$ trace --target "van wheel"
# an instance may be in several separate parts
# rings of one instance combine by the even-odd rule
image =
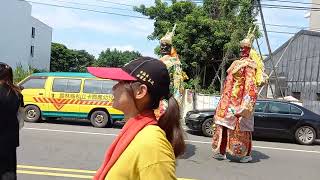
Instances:
[[[107,126],[109,121],[109,115],[104,111],[95,111],[91,114],[90,118],[91,124],[95,127],[102,128]]]
[[[24,120],[28,122],[39,122],[41,118],[41,113],[40,109],[36,106],[34,105],[29,105],[24,108]]]

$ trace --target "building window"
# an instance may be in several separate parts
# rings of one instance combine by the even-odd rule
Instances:
[[[36,28],[32,27],[32,38],[35,38],[35,29]]]
[[[297,99],[300,100],[301,96],[301,92],[292,92],[292,96]]]
[[[317,97],[317,101],[320,101],[320,93],[316,93]]]
[[[31,57],[34,57],[34,46],[31,46],[30,53]]]

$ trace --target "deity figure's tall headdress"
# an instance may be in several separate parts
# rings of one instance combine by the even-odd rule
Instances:
[[[249,28],[246,38],[241,41],[240,44],[241,47],[248,47],[250,48],[250,52],[249,57],[256,62],[257,68],[256,67],[255,82],[258,87],[259,87],[263,86],[266,82],[267,83],[269,77],[268,76],[265,72],[265,70],[263,60],[260,54],[252,47],[252,43],[253,43],[255,37],[256,25],[254,25],[254,28]]]
[[[175,24],[171,32],[168,31],[165,35],[165,36],[160,39],[160,43],[164,44],[163,43],[167,44],[172,45],[172,40],[175,32],[176,26],[176,24]]]
[[[246,38],[241,41],[240,44],[241,47],[251,47],[254,40],[256,28],[256,26],[255,24],[253,29],[250,27],[248,32]]]

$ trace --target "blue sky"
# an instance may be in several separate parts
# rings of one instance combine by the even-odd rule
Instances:
[[[53,42],[61,43],[72,49],[84,49],[97,57],[101,51],[107,48],[116,48],[122,50],[133,50],[138,51],[147,56],[154,56],[154,48],[158,45],[158,41],[150,41],[146,37],[153,32],[153,20],[119,16],[102,13],[89,12],[71,9],[46,6],[32,3],[32,15],[47,24],[53,28]],[[132,11],[132,6],[141,4],[152,5],[155,0],[65,0],[31,0],[29,1],[90,9],[101,11],[137,16],[142,16],[138,13]],[[308,27],[309,23],[309,19],[304,17],[307,11],[301,11],[278,9],[263,8],[266,24],[277,24],[304,27]],[[290,38],[292,34],[270,33],[268,34],[272,50],[274,50]],[[300,29],[271,26],[267,26],[267,31],[276,31],[296,33]],[[286,5],[293,6],[307,6],[309,5],[283,3],[266,0],[262,0],[262,4]],[[263,36],[259,41],[261,43],[263,54],[267,54],[265,39]],[[299,0],[299,2],[311,2],[308,0]],[[79,3],[86,4],[90,4],[91,6],[80,5]],[[72,4],[69,2],[77,3],[79,4]],[[98,6],[106,6],[104,7],[96,7]],[[260,17],[256,18],[260,21]]]

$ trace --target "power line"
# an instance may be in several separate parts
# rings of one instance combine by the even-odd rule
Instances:
[[[50,0],[56,2],[60,2],[69,4],[80,5],[87,6],[96,7],[108,9],[122,10],[129,11],[133,11],[133,9],[128,9],[115,7],[109,6],[104,6],[91,4],[81,3],[67,1],[59,0]]]
[[[261,4],[262,7],[267,8],[285,9],[296,10],[305,10],[316,11],[320,11],[320,8],[315,8],[303,6],[299,6],[285,5],[266,4]],[[294,1],[284,0],[265,0],[263,1],[276,2],[283,2],[295,4],[299,4],[312,5],[319,5],[320,7],[320,4],[316,3],[310,3]],[[203,3],[203,1],[199,1],[195,0],[191,2],[199,3]]]
[[[312,8],[304,6],[293,6],[281,5],[265,4],[261,4],[262,7],[267,8],[285,9],[294,10],[305,10],[316,11],[320,11],[320,8]]]
[[[187,1],[189,0],[183,0],[186,2],[192,2],[198,4],[204,3],[202,2],[204,1],[191,0]],[[170,3],[173,1],[169,0],[162,0],[165,2]]]
[[[110,1],[104,0],[95,0],[95,1],[107,3],[112,4],[118,5],[132,7],[136,7],[133,5],[131,5],[123,3],[118,3]]]
[[[316,6],[316,8],[304,6],[300,6],[286,5],[266,4],[261,4],[262,7],[265,8],[279,9],[294,10],[303,10],[316,11],[320,11],[320,7],[318,9]],[[301,4],[312,5],[312,4],[316,5],[320,5],[320,4],[314,3],[307,3],[294,1],[280,0],[264,0],[266,1],[279,2],[283,2]],[[192,1],[190,2],[199,3],[203,3],[203,1]],[[171,1],[167,0],[166,2],[170,2]],[[257,7],[255,4],[254,7]]]
[[[63,8],[79,10],[92,12],[99,13],[115,15],[127,17],[143,19],[148,19],[150,18],[139,16],[130,15],[124,14],[115,13],[104,11],[95,10],[93,9],[81,8],[69,6],[58,5],[54,4],[43,3],[31,1],[26,1],[34,4],[38,4],[40,5],[56,7]],[[303,27],[287,25],[275,24],[266,24],[267,26],[284,27],[290,28],[303,29],[307,28],[308,27]],[[291,32],[278,31],[267,31],[271,33],[289,34],[296,34]],[[53,0],[56,1],[62,2],[61,0]],[[21,1],[25,1],[23,0],[18,0]],[[317,30],[319,29],[315,29],[313,30]],[[79,4],[81,3],[76,3]],[[260,24],[262,23],[257,23]],[[311,28],[310,30],[312,30]]]
[[[52,4],[43,3],[30,1],[25,1],[28,2],[35,4],[47,6],[57,7],[71,9],[86,11],[91,12],[107,14],[121,16],[134,18],[147,19],[151,19],[146,17],[141,16],[137,16],[125,14],[122,14],[110,12],[97,10],[84,8],[73,7],[71,6],[67,6]],[[21,1],[23,0],[19,0]]]
[[[297,34],[295,33],[290,32],[278,31],[272,31],[268,30],[267,32],[272,33],[287,34]]]
[[[257,0],[257,7],[259,10],[260,15],[263,29],[266,41],[267,46],[268,48],[269,56],[271,60],[271,64],[275,73],[275,76],[278,77],[278,76],[275,66],[273,62],[273,57],[271,48],[268,37],[268,33],[267,32],[265,23],[262,9],[260,0]],[[282,89],[281,90],[278,78],[274,79],[276,80],[276,87],[277,85],[279,89],[282,97],[284,97],[284,95]],[[274,95],[273,93],[273,97],[275,97]]]
[[[284,0],[263,0],[265,3],[265,1],[270,2],[280,2],[287,3],[296,4],[311,5],[320,5],[319,3],[315,3],[301,2],[296,1]],[[190,0],[191,2],[198,3],[203,3],[203,1],[201,0]],[[171,0],[164,0],[164,2],[171,2]],[[262,6],[267,4],[262,4],[261,4]],[[269,5],[275,5],[273,4],[268,4]],[[303,7],[306,8],[310,8],[308,7]],[[290,6],[293,7],[295,6]],[[184,0],[186,1],[188,0]]]
[[[287,3],[298,4],[313,5],[320,5],[319,3],[315,3],[301,2],[297,1],[283,0],[263,0],[264,3],[265,1],[272,2],[282,2]],[[203,0],[191,0],[192,2],[199,3],[203,3]],[[169,1],[171,0],[167,0],[165,1]]]
[[[304,29],[308,27],[296,26],[291,25],[279,24],[266,24],[267,26],[282,27],[289,28],[300,29]],[[260,24],[262,23],[258,23],[256,24]]]
[[[320,4],[316,3],[301,2],[296,1],[282,0],[264,0],[262,1],[276,2],[282,2],[295,4],[299,4],[312,5],[320,5]]]

